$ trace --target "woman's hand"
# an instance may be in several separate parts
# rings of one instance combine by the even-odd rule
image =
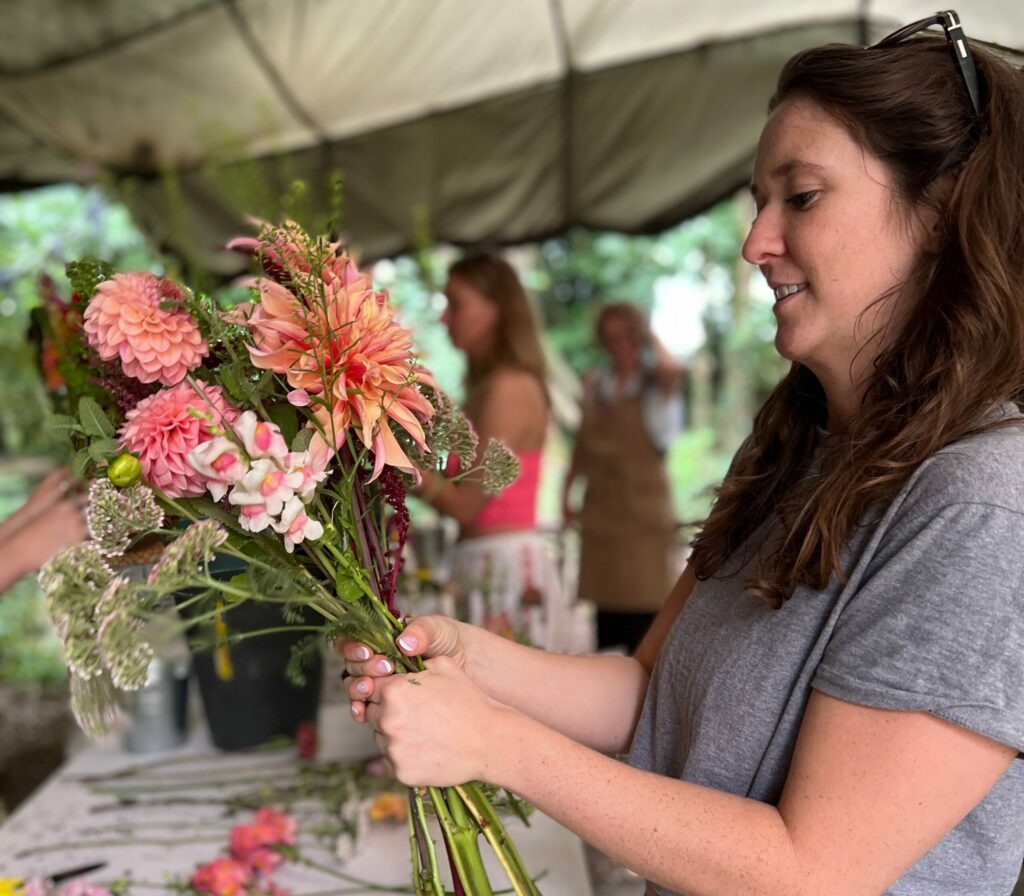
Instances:
[[[428,658],[446,657],[461,669],[466,667],[466,649],[463,634],[464,625],[444,616],[425,616],[412,621],[396,641],[400,651],[407,656]],[[366,705],[374,696],[382,679],[395,672],[392,660],[380,654],[374,654],[367,645],[353,641],[338,641],[334,648],[345,660],[346,689],[351,703],[352,716],[358,723],[366,722]]]
[[[365,702],[365,719],[373,728],[375,742],[390,765],[395,778],[407,786],[454,786],[474,780],[495,780],[502,748],[516,740],[502,733],[515,716],[511,710],[484,694],[471,680],[457,661],[447,656],[439,656],[425,661],[426,670],[377,679],[372,695]]]

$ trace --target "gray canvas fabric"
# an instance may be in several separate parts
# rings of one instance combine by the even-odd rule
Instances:
[[[1024,751],[1024,427],[1015,424],[961,441],[924,462],[891,505],[855,532],[845,556],[846,585],[834,580],[822,593],[801,588],[777,611],[743,592],[743,585],[771,533],[769,523],[751,537],[716,577],[698,585],[663,645],[628,759],[634,766],[773,804],[781,795],[801,720],[812,688],[846,701],[880,708],[925,711]],[[1009,896],[1024,856],[1024,762],[1018,758],[980,805],[887,892],[901,896]]]

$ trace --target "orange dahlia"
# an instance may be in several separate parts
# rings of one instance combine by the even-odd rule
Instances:
[[[358,437],[374,455],[374,479],[386,463],[418,476],[416,467],[401,448],[390,427],[390,420],[405,430],[421,449],[425,449],[423,422],[431,417],[434,409],[420,391],[419,384],[432,385],[432,380],[416,363],[410,332],[398,323],[385,293],[374,290],[368,276],[359,273],[344,253],[305,277],[292,279],[296,292],[265,277],[254,282],[260,297],[245,322],[255,341],[248,351],[255,366],[284,375],[294,390],[293,404],[313,403],[316,420],[339,447],[350,425],[355,425]]]
[[[118,358],[125,374],[145,383],[160,382],[168,387],[179,383],[189,371],[198,366],[209,351],[194,319],[181,307],[173,307],[184,298],[184,290],[175,283],[144,273],[119,273],[99,284],[84,313],[84,327],[90,345],[107,361]]]

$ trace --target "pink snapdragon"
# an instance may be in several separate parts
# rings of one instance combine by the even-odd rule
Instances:
[[[290,470],[302,478],[295,487],[297,495],[307,504],[312,498],[316,488],[326,477],[328,472],[327,467],[330,457],[330,451],[322,440],[311,442],[310,449],[304,452],[294,452],[288,455],[288,465]]]
[[[295,496],[288,501],[283,510],[279,522],[272,523],[273,530],[283,535],[286,550],[290,553],[294,552],[294,547],[305,540],[318,540],[324,533],[324,526],[319,522],[312,519],[306,514],[304,505],[299,497]]]
[[[286,503],[295,495],[295,489],[304,483],[302,473],[290,470],[267,458],[262,458],[252,462],[248,470],[238,484],[232,490],[228,498],[229,503],[242,506],[263,505],[271,516],[278,516]]]
[[[270,526],[273,520],[264,504],[241,505],[239,516],[239,524],[244,530],[255,533],[261,532]]]
[[[246,411],[238,419],[235,430],[249,456],[254,459],[263,458],[272,458],[282,460],[288,455],[288,446],[276,424],[261,420],[254,411]]]
[[[200,444],[188,454],[187,459],[195,471],[205,478],[208,490],[215,501],[219,501],[225,494],[230,486],[241,482],[248,469],[247,462],[238,446],[226,437],[220,436]]]

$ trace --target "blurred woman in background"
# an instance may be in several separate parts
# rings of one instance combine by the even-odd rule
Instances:
[[[500,440],[518,456],[521,469],[517,480],[497,496],[487,496],[479,482],[471,477],[456,484],[444,475],[426,473],[417,495],[459,523],[459,539],[451,558],[451,583],[457,591],[458,616],[502,635],[550,649],[565,649],[566,616],[561,584],[551,547],[537,531],[536,507],[543,447],[550,416],[550,402],[545,381],[546,369],[538,328],[527,294],[510,264],[496,253],[467,256],[451,266],[445,290],[448,303],[441,319],[454,346],[466,355],[465,410],[479,437],[480,452],[491,438]],[[479,458],[467,458],[457,465],[463,469],[474,466]],[[459,470],[452,464],[445,473],[453,477]]]
[[[655,617],[679,572],[676,566],[676,526],[671,490],[664,460],[667,449],[683,427],[682,365],[666,351],[650,330],[640,309],[624,302],[604,306],[596,323],[596,339],[610,359],[585,377],[582,416],[563,490],[563,517],[567,524],[577,519],[570,505],[570,491],[577,476],[585,478],[586,489],[580,514],[581,548],[578,598],[596,603],[598,648],[622,647],[632,653]]]

